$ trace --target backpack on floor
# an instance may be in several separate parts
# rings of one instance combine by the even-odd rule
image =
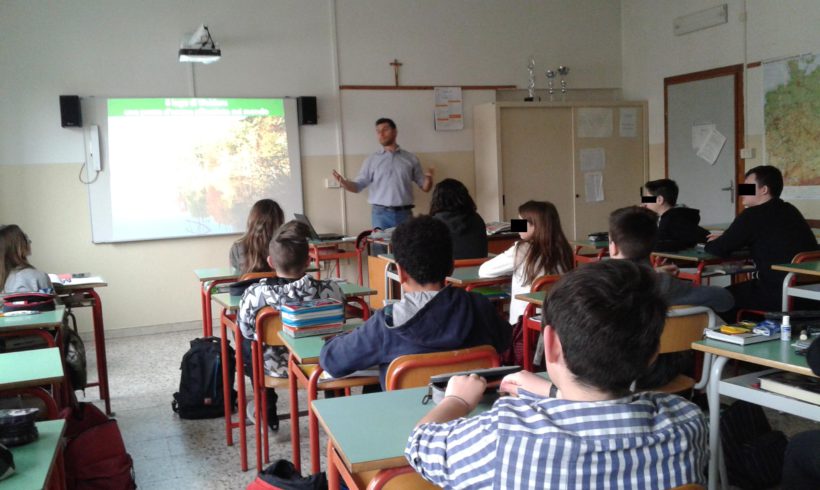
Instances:
[[[780,483],[786,447],[788,443],[786,436],[780,431],[773,431],[762,408],[758,405],[743,401],[737,401],[722,412],[720,420],[720,433],[729,484],[747,490],[764,489],[776,486]]]
[[[95,406],[89,403],[81,403],[75,408],[65,409],[61,414],[66,420],[66,428],[64,436],[66,443],[64,453],[66,484],[67,490],[136,490],[132,457],[127,452],[116,420],[110,419]]]
[[[173,394],[172,408],[182,419],[198,419],[222,417],[224,413],[224,405],[222,375],[222,364],[220,339],[216,337],[193,339],[190,343],[190,348],[183,357],[180,368],[181,372],[179,391]],[[231,391],[231,398],[230,403],[231,409],[235,408],[237,393],[233,388],[235,372],[235,359],[234,350],[229,344],[227,361]]]
[[[279,459],[259,473],[257,477],[246,488],[246,490],[328,490],[328,485],[325,472],[321,472],[303,478],[296,470],[292,462],[283,459]]]

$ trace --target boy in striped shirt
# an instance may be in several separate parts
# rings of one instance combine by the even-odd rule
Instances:
[[[500,390],[513,395],[499,399],[490,411],[464,419],[478,405],[487,382],[476,375],[452,377],[442,402],[423,418],[412,433],[405,452],[408,462],[426,479],[444,488],[502,488],[667,489],[690,483],[705,484],[705,467],[708,457],[708,432],[705,418],[697,406],[678,396],[658,393],[630,393],[630,384],[646,370],[657,353],[667,307],[658,292],[653,271],[627,261],[605,261],[584,266],[564,276],[553,288],[545,304],[543,319],[545,358],[551,382],[524,371],[505,377]]]

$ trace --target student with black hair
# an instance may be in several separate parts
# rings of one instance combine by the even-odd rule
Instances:
[[[745,209],[721,235],[712,235],[704,250],[708,253],[722,257],[744,248],[749,248],[757,269],[756,279],[729,286],[738,309],[751,309],[780,311],[782,306],[782,286],[786,273],[772,270],[771,265],[791,262],[796,253],[817,250],[817,241],[811,229],[798,209],[779,198],[784,185],[781,171],[773,166],[765,165],[753,168],[746,173],[745,183],[755,185],[755,194],[740,196]],[[728,322],[735,318],[726,318]]]
[[[699,210],[677,205],[679,189],[675,181],[668,179],[660,179],[647,182],[643,187],[646,197],[655,197],[655,202],[642,203],[642,206],[651,210],[659,215],[658,224],[658,235],[654,251],[676,251],[694,247],[697,243],[705,243],[709,232],[699,226],[700,218]]]
[[[442,221],[450,231],[453,244],[453,257],[456,260],[488,257],[488,243],[485,222],[476,211],[477,207],[464,184],[455,179],[448,178],[441,181],[434,187],[429,215]]]
[[[328,341],[321,350],[319,365],[332,376],[339,377],[374,366],[379,366],[381,384],[384,389],[386,369],[392,360],[402,355],[446,351],[488,344],[501,352],[509,347],[511,335],[510,326],[500,317],[491,303],[481,295],[445,285],[446,276],[453,271],[452,242],[447,227],[439,220],[424,215],[412,219],[398,226],[392,236],[393,249],[404,294],[401,300],[378,311],[362,326],[347,334],[338,336]]]
[[[630,393],[630,385],[646,368],[657,353],[667,307],[656,288],[655,275],[648,269],[626,261],[604,261],[583,266],[563,276],[554,286],[546,300],[542,324],[546,365],[550,381],[523,370],[504,378],[499,390],[513,395],[500,398],[488,412],[467,418],[483,397],[487,381],[476,375],[451,377],[443,400],[421,420],[410,436],[404,453],[409,463],[424,478],[443,488],[548,488],[621,489],[670,488],[688,484],[704,485],[708,450],[708,431],[705,417],[696,405],[676,395],[652,392]]]
[[[615,210],[609,217],[610,256],[614,259],[626,259],[651,270],[650,256],[658,233],[656,225],[657,215],[649,209],[635,206]],[[710,286],[697,286],[690,282],[679,279],[666,272],[657,272],[656,277],[660,294],[669,305],[679,305],[706,306],[717,312],[724,312],[730,310],[734,303],[732,296],[725,288]],[[639,389],[647,389],[656,388],[667,383],[690,366],[693,359],[691,353],[661,354],[648,372],[639,378],[636,384]]]

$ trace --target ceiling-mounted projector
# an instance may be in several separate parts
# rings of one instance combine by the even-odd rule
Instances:
[[[188,62],[209,64],[219,60],[221,57],[221,50],[216,47],[213,39],[207,26],[201,25],[189,38],[182,43],[178,53],[179,58],[179,62]]]

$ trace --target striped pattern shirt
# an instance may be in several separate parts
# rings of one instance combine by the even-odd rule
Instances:
[[[600,402],[580,402],[541,397],[521,390],[518,397],[503,397],[486,413],[441,424],[424,424],[415,429],[404,452],[410,465],[426,479],[443,488],[474,489],[496,488],[501,489],[667,489],[690,483],[706,484],[705,471],[708,456],[708,429],[705,417],[697,406],[678,396],[659,393],[640,393],[619,399]]]

